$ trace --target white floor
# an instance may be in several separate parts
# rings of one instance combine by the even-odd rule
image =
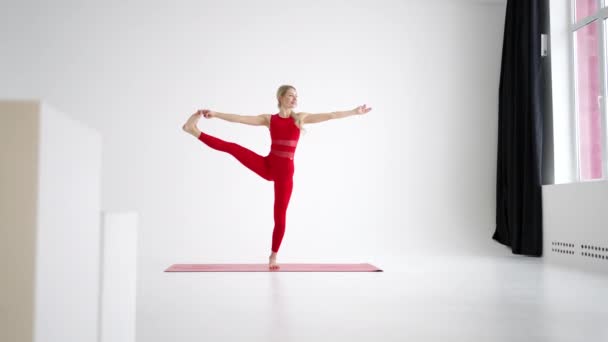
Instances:
[[[164,273],[159,269],[154,281],[146,285],[148,296],[138,306],[137,342],[194,341],[411,341],[536,341],[608,341],[608,274],[582,272],[545,264],[542,259],[513,256],[497,257],[439,257],[396,260],[362,260],[383,268],[385,272],[361,273]]]

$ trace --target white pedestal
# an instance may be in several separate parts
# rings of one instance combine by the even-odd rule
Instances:
[[[95,131],[38,101],[0,101],[0,269],[0,285],[0,341],[89,342],[96,342],[98,337],[99,281],[101,136]]]
[[[135,342],[136,307],[137,243],[137,231],[138,217],[136,213],[104,213],[102,217],[102,254],[101,299],[100,342]]]

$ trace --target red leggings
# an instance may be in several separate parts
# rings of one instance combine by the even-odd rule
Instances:
[[[201,132],[199,139],[211,148],[224,152],[229,153],[245,166],[263,178],[269,181],[274,181],[274,220],[275,224],[272,239],[272,251],[276,253],[278,251],[285,232],[286,220],[286,213],[293,187],[293,181],[294,165],[293,160],[271,154],[265,157],[260,156],[254,152],[235,143],[225,141]]]

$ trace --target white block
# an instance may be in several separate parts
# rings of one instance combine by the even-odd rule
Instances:
[[[135,342],[136,309],[137,235],[138,215],[132,212],[128,213],[104,213],[102,219],[102,237],[101,318],[100,325],[101,342]]]
[[[0,341],[96,342],[98,337],[99,295],[99,281],[101,137],[97,132],[38,101],[0,101],[0,268],[0,282],[4,291],[0,291]]]

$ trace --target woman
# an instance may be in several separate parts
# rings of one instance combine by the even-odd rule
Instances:
[[[193,114],[183,126],[183,130],[200,140],[211,148],[230,154],[251,170],[265,179],[274,182],[274,220],[275,224],[273,232],[271,254],[269,258],[269,269],[274,270],[279,268],[276,258],[285,231],[286,213],[293,187],[294,161],[295,151],[303,125],[368,113],[372,109],[363,105],[349,111],[341,111],[328,113],[312,114],[301,112],[297,113],[293,110],[297,105],[297,93],[295,87],[288,85],[282,85],[278,90],[276,95],[280,112],[276,114],[264,114],[253,116],[220,113],[206,109],[200,110]],[[227,121],[257,126],[265,126],[269,128],[272,141],[270,152],[267,156],[263,157],[235,143],[227,142],[204,133],[196,127],[201,115],[208,119],[216,117]]]

